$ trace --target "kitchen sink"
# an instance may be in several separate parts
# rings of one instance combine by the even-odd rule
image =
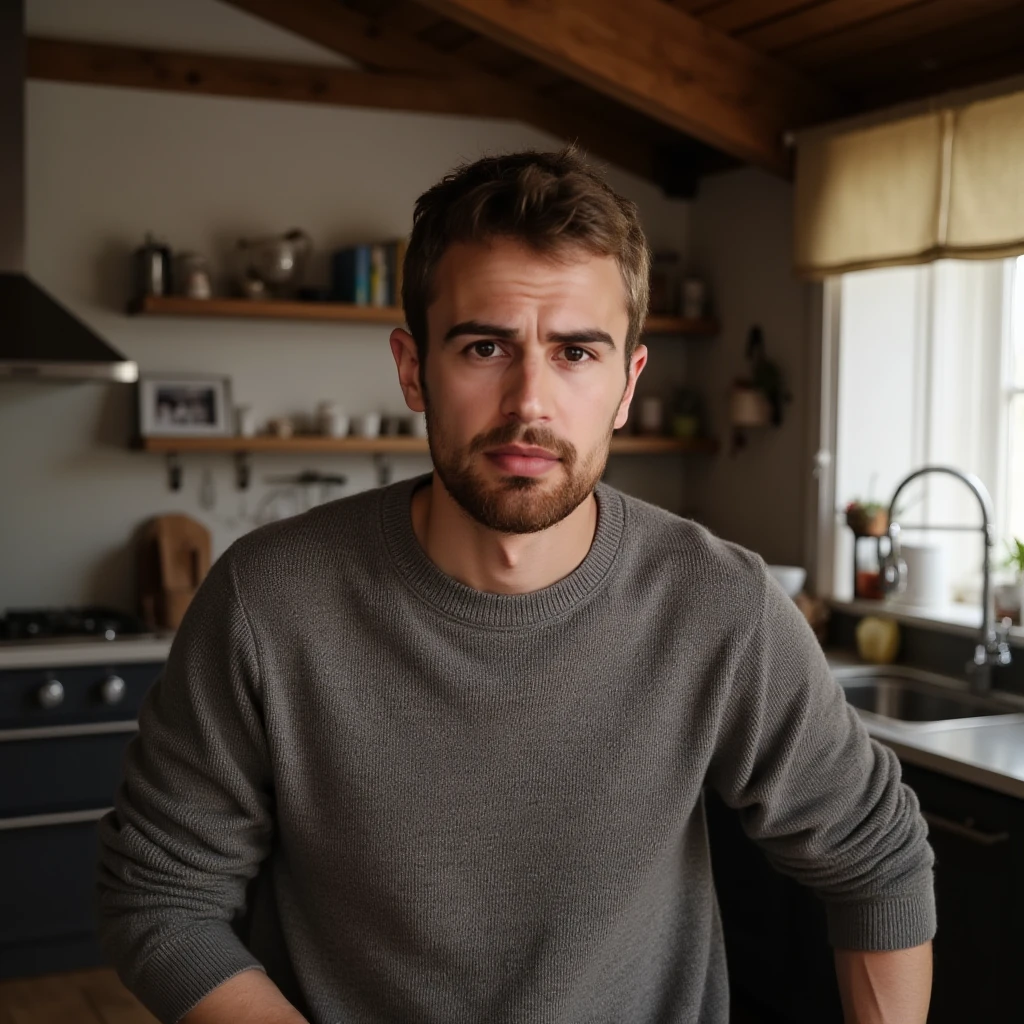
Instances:
[[[959,728],[1024,720],[1024,703],[1018,704],[997,696],[973,694],[963,681],[901,666],[857,666],[834,667],[833,674],[843,687],[848,702],[866,717],[916,728]]]

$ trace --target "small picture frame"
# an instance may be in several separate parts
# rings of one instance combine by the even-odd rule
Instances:
[[[192,437],[229,436],[232,432],[230,378],[221,376],[185,375],[154,375],[140,376],[138,383],[138,416],[139,434],[143,437]]]

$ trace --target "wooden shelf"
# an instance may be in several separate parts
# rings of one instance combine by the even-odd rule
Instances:
[[[625,435],[612,437],[611,454],[713,454],[718,451],[718,442],[713,439],[705,438],[682,439],[670,437],[650,437]]]
[[[339,303],[279,300],[253,300],[242,298],[193,299],[177,296],[149,296],[129,306],[128,312],[133,315],[233,318],[259,318],[295,320],[344,321],[363,323],[384,323],[395,326],[405,323],[402,309]]]
[[[710,318],[698,319],[690,319],[676,316],[652,314],[647,319],[644,330],[644,334],[653,335],[712,336],[718,334],[719,328],[718,322]]]
[[[408,436],[366,438],[352,437],[337,438],[310,435],[285,438],[267,436],[245,437],[146,437],[139,440],[139,447],[148,452],[185,454],[198,452],[215,453],[301,453],[348,454],[430,454],[426,439]],[[717,442],[710,439],[681,439],[662,437],[625,436],[612,438],[611,454],[673,454],[696,453],[712,454],[718,450]]]
[[[231,318],[256,318],[321,321],[345,321],[355,323],[402,325],[405,321],[403,309],[393,307],[379,307],[330,302],[292,301],[275,299],[259,300],[232,298],[193,299],[179,296],[150,296],[129,305],[128,312],[132,315]],[[679,317],[657,315],[649,317],[645,327],[645,334],[708,336],[718,333],[718,324],[710,319],[692,320]]]

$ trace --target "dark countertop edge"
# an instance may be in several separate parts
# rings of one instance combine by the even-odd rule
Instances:
[[[868,724],[868,730],[872,737],[889,747],[902,759],[919,767],[934,770],[951,777],[1019,799],[1024,799],[1024,781],[1013,776],[966,761],[915,746],[906,739],[893,737],[890,733],[881,731]],[[1024,741],[1024,728],[1022,728],[1022,741]]]
[[[169,652],[174,634],[167,633],[152,637],[106,641],[58,642],[33,641],[22,644],[0,645],[0,671],[30,669],[52,669],[101,665],[133,664],[165,661]]]

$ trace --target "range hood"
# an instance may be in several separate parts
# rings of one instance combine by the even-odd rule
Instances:
[[[132,382],[138,379],[138,367],[111,346],[24,273],[25,108],[26,47],[24,21],[24,0],[0,0],[0,376],[48,380],[104,380]]]

